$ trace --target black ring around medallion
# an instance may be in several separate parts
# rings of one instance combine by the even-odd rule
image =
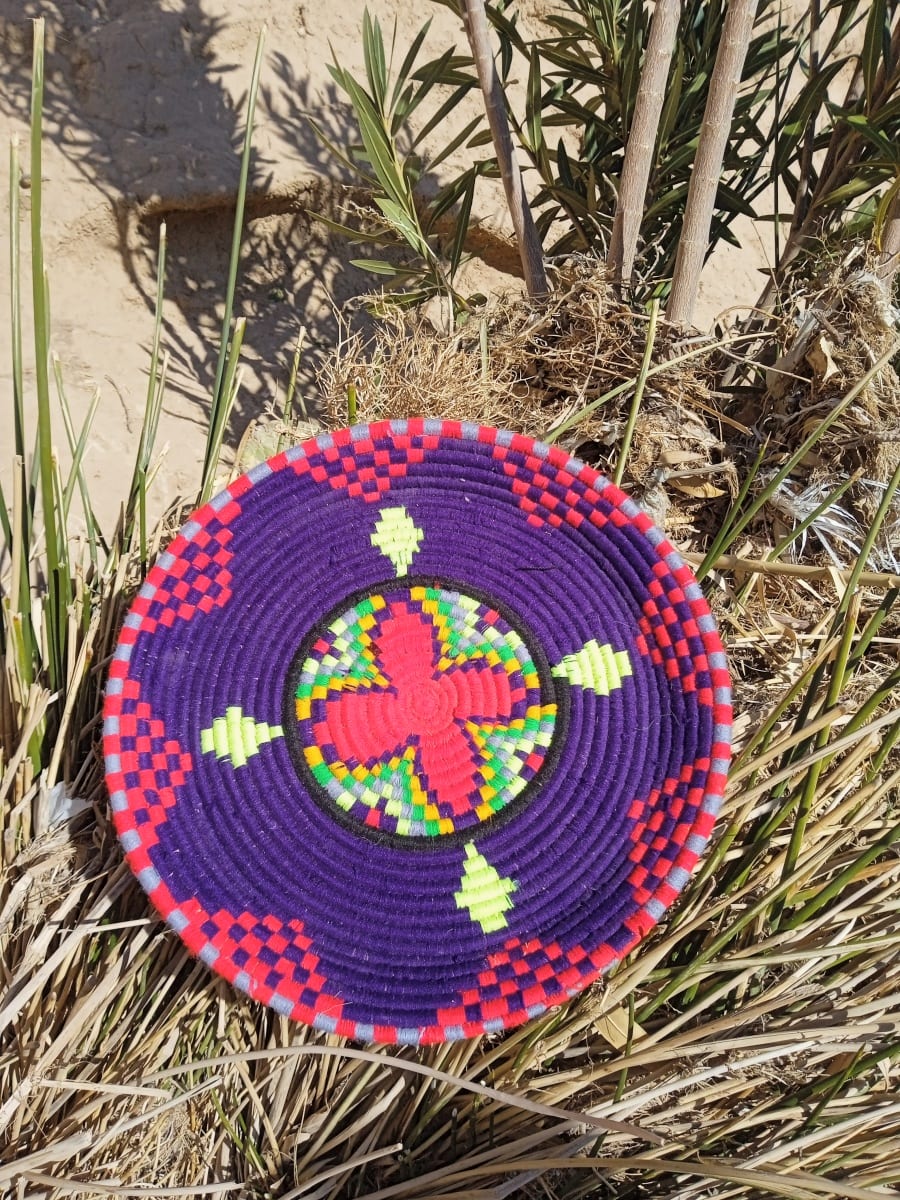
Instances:
[[[430,850],[464,844],[488,824],[491,829],[498,828],[517,815],[532,799],[548,772],[552,771],[564,743],[569,713],[568,690],[556,685],[545,652],[510,607],[482,589],[444,577],[418,576],[391,577],[351,593],[320,620],[305,636],[287,672],[282,709],[282,723],[291,760],[306,790],[326,815],[348,830],[378,843],[406,850]],[[306,756],[311,744],[303,738],[297,712],[297,694],[304,671],[316,648],[326,640],[333,624],[373,597],[413,593],[417,588],[432,592],[458,594],[499,615],[526,650],[536,670],[541,709],[555,709],[551,738],[533,772],[518,770],[517,775],[530,775],[521,790],[489,815],[449,831],[412,835],[368,824],[357,815],[342,808],[315,772]],[[398,689],[384,678],[375,695],[395,698]],[[409,739],[407,759],[413,759],[419,738],[414,736]]]

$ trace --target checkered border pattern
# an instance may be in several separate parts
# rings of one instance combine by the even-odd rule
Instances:
[[[378,500],[390,487],[393,480],[406,475],[408,466],[424,461],[426,451],[437,447],[439,438],[421,433],[398,434],[393,437],[391,449],[375,448],[376,427],[372,426],[372,435],[346,440],[340,432],[333,435],[333,443],[316,453],[294,460],[291,465],[298,475],[309,474],[316,482],[327,483],[334,489],[345,489],[350,496],[359,497],[370,502]]]
[[[489,954],[486,968],[477,976],[477,986],[461,992],[458,1005],[438,1011],[438,1022],[461,1038],[508,1028],[563,1002],[581,989],[585,971],[596,971],[588,953],[581,944],[565,950],[556,942],[545,943],[536,937],[525,942],[518,937],[512,937],[504,943],[502,950]]]
[[[234,915],[222,910],[209,915],[195,899],[177,902],[151,862],[150,850],[158,843],[158,827],[164,823],[193,767],[190,757],[141,698],[138,681],[127,678],[123,684],[117,716],[106,716],[104,744],[114,823],[130,866],[162,915],[196,955],[249,995],[297,1019],[326,1026],[341,1019],[343,1001],[327,993],[325,977],[318,971],[319,961],[299,920],[284,924],[273,915],[258,917],[246,912]]]
[[[381,422],[323,434],[272,458],[237,480],[194,515],[150,573],[125,623],[110,671],[105,710],[104,744],[114,817],[129,861],[158,910],[191,950],[234,985],[279,1011],[324,1031],[367,1042],[424,1044],[506,1030],[538,1015],[589,985],[621,958],[656,924],[684,887],[708,839],[723,795],[730,752],[731,694],[725,656],[709,608],[689,568],[645,513],[601,474],[559,449],[518,434],[466,422],[417,419]],[[416,1028],[364,1024],[341,1017],[342,1001],[326,993],[317,958],[298,921],[284,928],[273,917],[204,912],[195,900],[178,904],[150,861],[147,848],[189,764],[144,710],[133,712],[143,731],[127,735],[170,746],[154,769],[170,776],[149,821],[122,816],[136,788],[124,786],[119,721],[131,700],[128,664],[138,632],[224,604],[229,594],[227,527],[240,510],[240,497],[268,476],[286,468],[367,501],[375,501],[414,465],[448,439],[474,440],[491,446],[530,525],[632,526],[655,547],[658,558],[636,646],[714,712],[714,742],[710,756],[685,767],[678,780],[666,780],[661,790],[674,798],[665,821],[672,823],[672,847],[663,848],[664,824],[644,818],[657,796],[634,802],[630,882],[638,908],[625,922],[618,944],[568,948],[513,938],[487,960],[476,986],[462,994],[457,1005],[436,1012],[434,1024]],[[685,638],[702,642],[703,654],[667,634],[677,605],[692,615],[680,618]],[[264,983],[252,978],[249,969],[268,968]],[[187,563],[180,577],[172,569],[180,559]],[[191,543],[210,558],[199,561]],[[208,585],[195,587],[200,577],[211,579]],[[155,597],[162,607],[150,611]],[[375,446],[387,439],[391,448]]]
[[[166,821],[169,811],[177,803],[177,792],[193,769],[191,757],[174,738],[168,737],[162,722],[154,717],[148,704],[140,699],[139,682],[127,678],[124,682],[116,717],[107,715],[104,732],[107,778],[116,828],[132,869],[137,873],[151,866],[149,851],[158,842],[157,827]]]
[[[137,632],[154,633],[159,626],[171,626],[177,619],[189,620],[199,613],[207,613],[227,603],[231,596],[231,573],[228,566],[233,556],[227,545],[233,535],[217,516],[211,516],[206,525],[197,530],[192,540],[186,541],[183,535],[168,549],[174,560],[166,571],[154,578],[152,574],[134,602],[131,613],[142,618]]]

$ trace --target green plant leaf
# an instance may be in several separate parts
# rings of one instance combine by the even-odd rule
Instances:
[[[459,87],[451,94],[424,125],[415,138],[412,144],[414,148],[419,146],[459,105],[470,89],[466,87]],[[472,130],[482,123],[483,115],[479,114],[467,125],[467,129]],[[443,160],[451,151],[441,150],[437,160]],[[460,144],[466,138],[457,138],[454,147]],[[432,164],[436,160],[432,159]]]
[[[402,207],[408,200],[406,185],[397,165],[392,147],[383,124],[369,97],[356,81],[348,77],[347,87],[359,124],[364,146],[371,166],[381,186],[391,199]]]
[[[830,17],[837,8],[836,17],[832,17],[834,24],[828,41],[822,53],[822,61],[828,61],[836,50],[846,44],[846,40],[853,29],[864,19],[865,9],[861,0],[842,0],[841,4],[831,5]]]
[[[893,164],[887,162],[879,166],[875,164],[869,164],[867,171],[859,171],[856,177],[848,182],[829,193],[820,201],[823,208],[833,207],[846,202],[866,193],[892,175]]]
[[[675,124],[681,100],[685,65],[685,56],[683,47],[680,42],[676,46],[671,67],[665,98],[661,115],[657,139],[657,162],[664,153]]]
[[[446,144],[437,155],[429,160],[429,170],[433,171],[440,165],[462,145],[478,127],[483,122],[480,114],[475,117]]]
[[[877,128],[862,114],[851,114],[845,118],[847,124],[853,128],[872,145],[876,148],[883,160],[887,162],[900,162],[900,146],[894,138]]]
[[[839,59],[822,67],[808,82],[784,116],[776,138],[773,169],[777,173],[782,173],[790,161],[814,114],[819,113],[828,94],[828,88],[835,77],[844,67],[846,59]]]
[[[633,2],[628,5],[619,67],[621,120],[623,136],[623,142],[627,140],[641,75],[641,61],[646,38],[644,6]]]
[[[418,255],[427,260],[433,260],[434,254],[423,234],[418,222],[418,218],[414,208],[408,209],[387,198],[381,197],[375,197],[375,202],[392,226]]]
[[[564,187],[569,190],[574,190],[574,178],[568,154],[563,140],[561,137],[557,144],[556,159],[559,176],[561,182]]]
[[[484,146],[492,144],[492,134],[487,129],[471,138],[467,146],[473,149],[480,148]]]
[[[723,208],[730,213],[743,215],[754,219],[756,215],[754,208],[742,198],[736,190],[723,182],[720,182],[717,190],[716,199],[717,206]]]
[[[412,143],[413,147],[417,146],[444,118],[476,84],[474,78],[464,78],[457,82],[455,92],[437,109],[441,116],[433,115],[416,135]],[[419,80],[420,85],[405,114],[404,120],[408,122],[412,114],[432,90],[436,86],[445,82],[438,76],[438,64],[434,64],[434,73],[426,75]],[[449,53],[444,57],[449,57]]]
[[[399,269],[396,265],[385,260],[364,258],[362,259],[349,259],[350,265],[361,269],[370,271],[376,274],[388,276],[394,276],[398,274]]]
[[[888,13],[887,0],[869,0],[870,6],[866,23],[863,45],[860,56],[865,92],[867,112],[871,112],[874,106],[876,77],[880,64],[888,61],[891,34]]]
[[[353,175],[363,175],[372,187],[376,185],[375,177],[364,171],[358,162],[353,159],[341,149],[330,139],[313,119],[308,117],[307,122],[316,136],[337,161],[341,162]]]
[[[396,83],[392,94],[390,106],[392,111],[396,113],[400,111],[399,99],[401,93],[406,86],[412,74],[413,67],[432,23],[433,19],[429,18],[416,34],[398,70]],[[402,115],[405,120],[408,116],[409,110],[403,109]]]
[[[421,67],[414,73],[413,78],[422,82],[432,79],[434,84],[453,86],[471,85],[477,82],[474,75],[474,63],[470,55],[458,55],[449,49],[438,59]]]
[[[532,45],[530,52],[529,70],[526,97],[526,119],[525,126],[527,134],[526,146],[536,155],[543,144],[542,123],[542,67],[537,47]]]
[[[312,218],[320,222],[331,231],[346,238],[352,243],[381,245],[385,242],[386,228],[379,231],[366,231],[341,223],[319,212],[307,210]]]
[[[460,210],[456,217],[455,231],[449,254],[450,274],[452,280],[460,264],[470,221],[477,175],[476,170],[468,172],[468,178],[462,194]]]
[[[387,71],[384,46],[380,23],[377,18],[373,20],[367,7],[363,14],[362,39],[366,74],[373,99],[378,112],[383,117],[385,117],[387,100]]]

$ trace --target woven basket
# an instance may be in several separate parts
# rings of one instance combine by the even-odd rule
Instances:
[[[730,730],[729,676],[712,617],[692,573],[642,511],[606,479],[566,453],[519,435],[475,425],[421,420],[385,422],[320,436],[261,465],[194,514],[147,577],[125,622],[109,677],[103,742],[113,815],[128,861],[158,910],[193,953],[247,994],[315,1028],[365,1041],[420,1044],[511,1028],[580,992],[639,942],[681,891],[708,838],[725,784]]]

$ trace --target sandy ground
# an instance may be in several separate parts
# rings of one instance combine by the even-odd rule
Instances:
[[[323,4],[311,0],[148,0],[0,0],[4,71],[0,87],[0,130],[25,141],[31,65],[31,17],[47,17],[47,80],[45,110],[44,223],[53,312],[53,347],[63,366],[68,400],[79,419],[97,386],[102,395],[85,468],[98,515],[109,524],[131,473],[145,397],[159,224],[166,220],[169,241],[164,318],[171,368],[158,445],[167,447],[156,485],[156,506],[196,491],[225,285],[246,91],[264,8],[268,29],[238,311],[248,318],[244,381],[227,439],[235,446],[248,422],[284,389],[299,328],[307,330],[300,390],[310,397],[315,364],[339,334],[336,309],[372,286],[372,277],[348,265],[355,252],[309,217],[309,210],[332,210],[338,199],[336,166],[304,120],[310,113],[338,144],[352,139],[347,114],[326,68],[334,48],[345,68],[362,72],[361,25],[365,0]],[[746,222],[741,251],[728,248],[705,271],[695,319],[703,328],[721,311],[759,294],[765,260],[760,235]],[[397,46],[402,54],[424,19],[433,18],[426,46],[434,56],[465,38],[456,17],[440,5],[368,0],[388,31],[397,21]],[[505,218],[498,189],[486,184],[476,200],[476,216],[492,230],[502,230]],[[518,281],[496,269],[505,265],[502,251],[487,268],[475,263],[478,287],[518,287]],[[0,414],[1,478],[9,478],[11,435],[10,404]],[[0,317],[0,378],[9,395],[9,321]],[[522,11],[526,23],[538,20],[542,2],[533,0]],[[1,310],[8,314],[8,275],[0,270]],[[27,181],[19,190],[25,218],[31,203]]]

